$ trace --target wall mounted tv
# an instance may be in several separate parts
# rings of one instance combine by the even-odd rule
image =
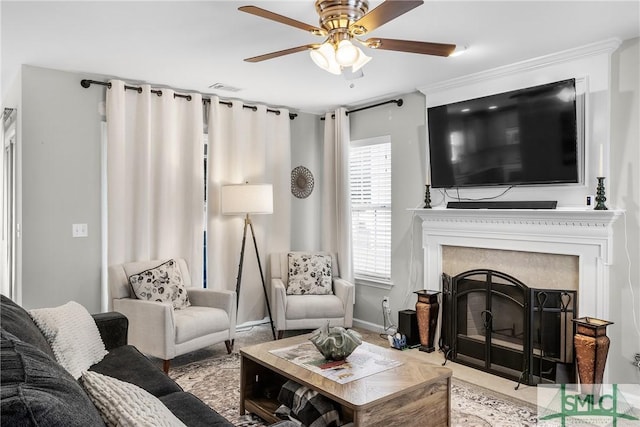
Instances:
[[[578,118],[576,99],[576,85],[575,78],[557,82],[459,102],[428,108],[428,125],[431,174],[431,184],[433,188],[475,187],[497,185],[536,185],[581,183],[581,150],[579,142]]]

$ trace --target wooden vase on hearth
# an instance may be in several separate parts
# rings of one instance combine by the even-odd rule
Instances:
[[[606,326],[613,324],[613,322],[587,317],[572,319],[576,326],[576,332],[574,336],[574,345],[581,393],[585,395],[593,395],[598,396],[600,393],[610,341],[606,334]]]
[[[420,343],[419,350],[429,353],[435,351],[434,341],[439,311],[438,295],[440,292],[435,291],[421,290],[415,292],[418,296],[416,307],[416,313]]]

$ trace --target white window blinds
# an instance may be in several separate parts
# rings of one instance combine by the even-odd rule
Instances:
[[[353,263],[354,273],[357,278],[388,282],[391,276],[391,144],[389,136],[351,141],[349,160],[350,190],[352,213]]]

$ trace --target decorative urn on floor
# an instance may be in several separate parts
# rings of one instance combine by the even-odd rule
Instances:
[[[418,296],[416,307],[416,314],[421,345],[419,350],[429,353],[435,351],[434,341],[439,311],[438,291],[421,290],[415,292]]]
[[[343,360],[349,356],[362,342],[360,334],[353,330],[348,330],[341,327],[329,327],[329,322],[327,325],[316,330],[312,334],[310,340],[323,355],[328,360],[335,360],[333,361]]]
[[[574,338],[574,342],[581,393],[587,395],[599,395],[604,373],[606,361],[610,343],[610,339],[606,335],[606,327],[614,323],[590,317],[581,317],[583,318],[572,319],[576,327],[576,332]]]

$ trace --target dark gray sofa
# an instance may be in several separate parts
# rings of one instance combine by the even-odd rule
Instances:
[[[56,362],[52,349],[27,312],[8,298],[1,294],[0,321],[1,330],[0,361],[1,426],[105,426],[98,411],[77,381]],[[128,318],[118,313],[113,312],[93,315],[108,353],[103,360],[89,369],[137,385],[160,399],[167,408],[187,426],[234,426],[230,422],[193,395],[182,390],[180,386],[168,377],[133,346],[127,345]]]

